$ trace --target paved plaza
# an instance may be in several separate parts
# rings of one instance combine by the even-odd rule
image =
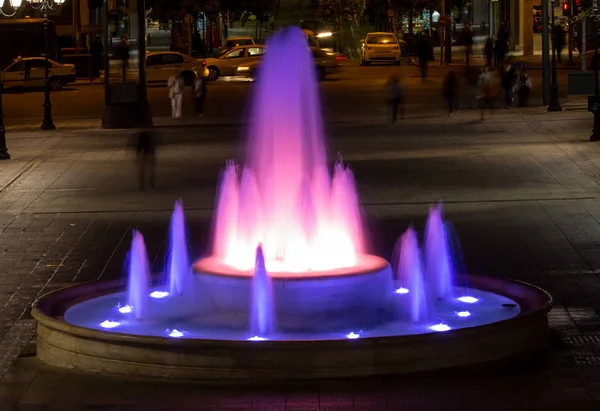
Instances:
[[[72,120],[54,132],[43,132],[26,125],[11,128],[7,136],[11,160],[0,163],[0,410],[114,410],[253,410],[365,410],[599,410],[600,401],[600,144],[587,142],[591,129],[591,114],[572,109],[550,114],[539,108],[495,111],[493,118],[479,122],[479,112],[466,110],[453,117],[414,113],[394,128],[375,118],[338,117],[326,126],[331,161],[339,151],[354,170],[370,230],[372,251],[388,258],[395,239],[411,224],[421,231],[430,204],[443,199],[447,219],[452,222],[461,241],[468,272],[520,279],[548,289],[556,301],[549,318],[552,330],[549,355],[493,371],[465,373],[436,373],[425,376],[354,381],[329,381],[305,385],[287,385],[256,388],[190,386],[140,380],[131,381],[46,366],[35,359],[35,324],[30,315],[31,302],[42,294],[74,283],[121,278],[132,229],[139,228],[145,236],[154,271],[162,270],[170,213],[176,198],[184,201],[195,257],[205,254],[219,170],[228,158],[241,158],[242,126],[208,119],[202,122],[158,119],[161,146],[158,155],[158,178],[156,188],[138,192],[131,131],[100,130],[97,120]]]

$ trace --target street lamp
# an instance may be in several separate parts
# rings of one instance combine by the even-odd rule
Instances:
[[[3,89],[3,85],[0,81],[0,160],[6,160],[11,158],[7,148],[6,141],[6,130],[4,125],[3,116],[2,95]],[[21,4],[21,0],[9,0],[9,4],[13,10],[12,13],[6,13],[2,7],[0,7],[0,15],[7,17],[13,17],[16,13]]]
[[[594,103],[592,107],[592,111],[594,115],[593,131],[590,137],[590,141],[596,141],[600,140],[600,90],[598,74],[599,70],[598,59],[598,32],[597,21],[594,25],[595,35],[594,37],[595,41],[594,66],[594,76],[595,80],[594,95]],[[598,12],[598,4],[597,0],[593,0],[593,4],[592,9],[595,16]]]
[[[64,0],[30,0],[31,4],[33,8],[42,12],[44,24],[45,46],[45,78],[44,101],[43,108],[44,106],[44,115],[43,122],[41,126],[41,130],[53,130],[56,128],[53,122],[51,109],[52,105],[50,98],[50,91],[48,59],[49,52],[48,18],[47,12],[61,6]]]
[[[552,73],[550,91],[550,103],[547,110],[550,112],[562,111],[562,108],[559,102],[558,92],[556,60],[555,49],[554,45],[552,45]],[[555,15],[554,13],[556,0],[551,0],[551,8],[552,30],[554,35],[555,21]]]

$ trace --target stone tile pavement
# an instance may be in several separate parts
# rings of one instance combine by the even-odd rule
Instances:
[[[553,350],[544,358],[481,374],[447,374],[362,381],[327,381],[306,386],[290,385],[257,389],[212,388],[138,380],[126,381],[45,366],[35,359],[34,323],[29,314],[30,302],[45,292],[77,282],[120,277],[132,227],[144,232],[154,270],[162,269],[170,210],[176,198],[183,198],[192,235],[192,248],[197,255],[204,254],[218,171],[227,158],[240,156],[238,125],[188,123],[175,127],[166,123],[159,129],[162,144],[158,157],[158,181],[155,190],[137,191],[131,131],[103,131],[93,124],[79,124],[49,133],[33,130],[10,130],[7,141],[13,159],[0,164],[0,410],[7,410],[462,410],[598,409],[600,402],[600,197],[600,145],[588,142],[591,120],[589,113],[576,111],[548,114],[539,109],[499,111],[493,119],[477,122],[479,113],[466,111],[455,117],[414,117],[394,128],[363,119],[327,125],[331,160],[338,149],[354,169],[369,226],[373,251],[388,257],[395,238],[411,223],[422,229],[429,204],[443,198],[447,216],[460,236],[468,272],[517,278],[547,288],[557,301],[550,317]]]

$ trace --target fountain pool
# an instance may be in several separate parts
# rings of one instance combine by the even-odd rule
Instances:
[[[352,171],[339,157],[330,173],[326,157],[317,85],[311,53],[299,28],[287,28],[273,35],[262,63],[254,93],[245,163],[227,162],[220,181],[213,225],[214,234],[209,255],[193,262],[189,253],[183,204],[177,201],[170,224],[168,261],[163,272],[152,277],[142,230],[133,233],[126,281],[86,283],[53,292],[35,301],[32,314],[38,322],[38,358],[50,364],[113,374],[200,381],[208,383],[238,382],[251,383],[275,380],[380,375],[421,371],[484,363],[544,348],[548,329],[546,314],[552,304],[549,294],[533,286],[503,279],[466,275],[455,267],[457,244],[453,244],[440,204],[430,208],[422,240],[412,227],[399,238],[392,263],[367,253],[360,205]]]

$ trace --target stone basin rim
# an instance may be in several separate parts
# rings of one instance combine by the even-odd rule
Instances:
[[[73,285],[47,293],[35,300],[32,306],[32,316],[38,323],[48,328],[84,339],[91,339],[108,343],[146,345],[167,348],[209,346],[258,349],[284,346],[291,350],[309,345],[313,348],[321,347],[325,348],[345,344],[359,345],[363,347],[396,344],[400,341],[407,343],[427,342],[439,338],[466,338],[495,327],[526,322],[537,316],[544,315],[551,310],[553,303],[551,294],[536,286],[516,279],[503,279],[472,274],[466,275],[470,288],[486,291],[505,296],[519,304],[521,311],[516,317],[480,326],[455,329],[443,333],[435,332],[407,335],[379,337],[367,337],[354,340],[341,339],[329,340],[266,340],[259,343],[252,341],[205,339],[184,338],[176,339],[167,337],[147,336],[97,330],[67,323],[63,318],[65,311],[73,305],[100,296],[124,291],[127,287],[123,280],[103,281],[95,281]]]
[[[357,263],[353,266],[324,270],[297,272],[275,271],[269,272],[269,276],[275,281],[281,280],[298,281],[309,280],[330,279],[343,277],[367,275],[384,269],[389,266],[389,262],[383,258],[370,254],[359,254],[357,257]],[[242,270],[222,263],[218,261],[217,257],[212,256],[208,256],[195,261],[191,267],[195,275],[208,275],[248,279],[253,276],[254,270]]]

